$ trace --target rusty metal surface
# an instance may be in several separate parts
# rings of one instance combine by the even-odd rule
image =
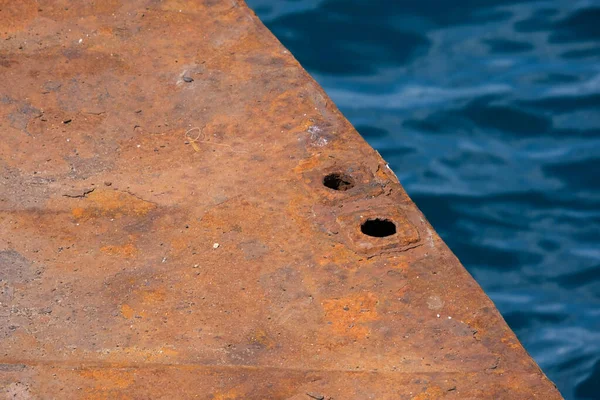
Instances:
[[[559,394],[522,347],[490,301],[425,220],[380,156],[368,146],[312,79],[240,0],[142,0],[66,1],[0,0],[0,389],[3,397],[25,399],[424,399],[559,399]],[[393,220],[397,234],[383,238],[366,236],[360,224],[375,218]],[[333,173],[331,181],[343,191],[325,187],[323,178]]]

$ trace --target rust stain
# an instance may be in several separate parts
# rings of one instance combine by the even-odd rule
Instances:
[[[258,345],[265,348],[273,348],[276,344],[275,340],[270,337],[267,332],[262,329],[257,329],[250,333],[249,341],[250,343]]]
[[[84,369],[78,373],[83,381],[88,384],[81,396],[82,399],[89,400],[107,400],[111,399],[128,400],[135,398],[126,394],[127,390],[134,384],[135,380],[133,372],[123,369],[119,370],[103,369]]]
[[[560,399],[560,394],[540,371],[484,293],[432,229],[377,152],[370,148],[322,90],[241,0],[113,0],[90,2],[59,0],[0,1],[0,174],[3,182],[0,197],[0,385],[10,396],[26,398],[103,399],[193,398],[204,399],[346,399],[529,398]],[[376,219],[392,223],[393,231],[364,231],[364,222]]]
[[[323,157],[320,153],[309,158],[301,160],[298,164],[294,169],[294,173],[301,174],[306,171],[314,169],[320,166],[323,162]]]
[[[430,386],[423,392],[412,398],[412,400],[431,400],[436,399],[443,398],[445,393],[444,392],[440,387],[436,386]]]
[[[126,304],[123,304],[121,307],[121,313],[126,319],[130,319],[133,318],[135,312],[134,311],[132,307]]]
[[[233,389],[232,389],[225,392],[219,392],[215,393],[212,397],[213,400],[231,400],[238,399],[240,398],[240,394],[237,390]]]
[[[158,290],[143,290],[138,292],[137,294],[140,295],[144,304],[151,305],[157,303],[165,302],[166,294],[164,289],[160,289]]]
[[[334,244],[324,256],[317,261],[322,266],[328,265],[333,262],[346,268],[351,270],[355,270],[360,265],[356,262],[362,258],[352,251],[348,247],[341,244]]]
[[[329,299],[322,302],[326,320],[327,319],[332,323],[331,327],[335,335],[356,339],[363,339],[369,336],[370,332],[370,328],[367,324],[378,319],[377,307],[378,301],[375,295],[371,293],[338,299]]]
[[[138,252],[138,250],[133,243],[128,243],[123,245],[110,245],[101,247],[100,250],[105,253],[110,255],[117,256],[131,257],[135,256]]]
[[[125,216],[131,216],[140,217],[144,216],[157,207],[155,204],[141,199],[129,193],[115,190],[101,190],[90,193],[84,201],[86,203],[84,206],[73,208],[72,215],[77,219],[86,219],[103,217],[108,218],[119,218]]]
[[[130,386],[135,381],[132,373],[128,371],[118,371],[102,369],[87,369],[80,372],[80,376],[84,378],[94,380],[96,384],[100,384],[100,388],[107,390],[116,388],[119,389],[124,389]]]

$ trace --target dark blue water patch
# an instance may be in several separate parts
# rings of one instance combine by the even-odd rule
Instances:
[[[589,355],[583,355],[579,356],[571,357],[562,362],[558,363],[554,368],[559,371],[568,371],[581,364],[586,363],[590,361],[590,359]]]
[[[569,43],[579,43],[600,40],[600,27],[597,21],[600,20],[600,7],[590,7],[588,8],[578,9],[561,19],[555,19],[555,13],[536,13],[525,19],[519,21],[514,24],[514,30],[521,33],[546,32],[550,33],[548,40],[552,44]]]
[[[432,215],[431,219],[438,218],[436,228],[442,231],[453,232],[457,227],[459,222],[467,216],[462,212],[458,212],[458,209],[469,209],[481,219],[475,221],[482,225],[502,227],[509,227],[516,231],[527,228],[530,218],[519,219],[498,217],[494,218],[488,218],[481,208],[503,207],[503,209],[523,211],[528,210],[535,210],[541,213],[556,210],[570,210],[574,209],[580,212],[598,212],[600,208],[600,200],[574,198],[570,196],[561,196],[557,193],[549,193],[531,190],[524,192],[507,192],[476,196],[469,196],[454,194],[433,194],[417,193],[411,196],[426,216]],[[573,217],[567,215],[554,217],[557,223],[573,222]],[[592,218],[587,218],[590,228],[597,228],[599,220]],[[586,220],[577,222],[578,226],[585,228]]]
[[[379,68],[392,65],[404,65],[419,56],[425,55],[431,43],[428,38],[414,31],[421,25],[443,26],[469,24],[478,24],[509,19],[513,15],[508,10],[495,10],[495,7],[522,3],[536,0],[490,0],[483,3],[476,0],[462,0],[468,4],[458,7],[448,1],[432,0],[409,2],[391,2],[387,0],[357,1],[330,0],[324,2],[318,9],[286,14],[267,22],[267,25],[292,52],[305,67],[313,71],[343,75],[372,74]],[[498,49],[507,48],[508,43],[491,43]],[[268,12],[263,6],[259,11]],[[528,44],[521,44],[519,49]],[[435,8],[438,12],[432,13]]]
[[[258,6],[254,8],[254,12],[258,15],[263,15],[271,13],[273,9],[273,7],[269,5],[261,5],[263,6]]]
[[[570,50],[565,52],[561,53],[560,57],[567,59],[575,59],[596,58],[600,58],[600,46],[594,46],[586,48]]]
[[[535,47],[531,44],[526,42],[522,42],[506,39],[498,38],[493,39],[485,39],[483,42],[488,46],[491,53],[496,54],[501,54],[520,53],[530,51]]]
[[[524,265],[536,265],[543,261],[543,257],[539,254],[525,251],[521,251],[517,253],[510,249],[502,249],[482,244],[475,244],[458,239],[448,239],[448,244],[459,258],[469,270],[480,268],[482,267],[488,270],[508,271],[520,269]]]
[[[591,399],[598,400],[598,397],[583,397],[575,393],[577,386],[584,382],[589,375],[587,374],[583,377],[578,377],[577,374],[578,367],[582,365],[586,365],[593,369],[595,357],[594,355],[586,354],[574,354],[567,352],[556,365],[548,369],[547,373],[564,377],[573,388],[572,392],[565,393],[565,398],[576,398],[580,400]],[[562,380],[557,382],[562,386],[564,386],[568,383]]]
[[[557,137],[561,137],[566,139],[571,138],[576,138],[580,137],[585,138],[596,138],[600,137],[600,128],[584,129],[571,128],[567,129],[554,129],[553,136]]]
[[[546,111],[550,111],[554,113],[565,113],[587,109],[600,109],[600,94],[591,94],[587,95],[583,94],[578,95],[572,94],[574,95],[562,96],[555,96],[530,100],[518,100],[517,102],[520,106],[540,109]]]
[[[591,400],[596,400],[600,399],[600,358],[595,364],[593,368],[592,372],[589,377],[576,386],[575,393],[580,399]]]
[[[486,164],[496,166],[501,166],[506,164],[506,161],[502,158],[493,154],[467,151],[463,151],[455,156],[441,160],[444,165],[454,168],[474,166],[472,168],[476,168],[480,165]]]
[[[579,76],[570,74],[562,73],[556,73],[550,72],[552,73],[546,73],[539,76],[532,81],[539,84],[553,84],[568,83],[572,83],[580,81],[581,79]]]
[[[389,158],[389,156],[393,154],[394,156],[395,157],[408,155],[415,152],[415,149],[414,149],[407,147],[395,146],[393,147],[386,148],[380,150],[380,153],[383,158]]]
[[[552,31],[548,41],[552,43],[583,42],[600,40],[600,11],[600,7],[589,7],[591,8],[580,9],[563,19],[553,24]]]
[[[422,212],[426,215],[431,215],[433,220],[437,216],[439,221],[443,221],[435,228],[440,232],[449,233],[456,232],[452,239],[461,235],[458,232],[459,223],[468,219],[478,225],[492,225],[499,228],[507,228],[511,230],[518,230],[526,228],[526,221],[517,221],[503,218],[498,216],[494,216],[481,212],[475,212],[467,216],[457,210],[463,208],[467,208],[473,210],[483,207],[490,207],[485,201],[496,196],[482,197],[473,197],[454,195],[434,195],[417,194],[411,197],[419,206]],[[472,237],[469,233],[466,237]]]
[[[365,125],[357,125],[355,128],[366,140],[379,139],[389,136],[389,132],[387,130],[373,126]]]
[[[397,2],[386,0],[364,0],[360,1],[330,0],[323,3],[320,10],[354,19],[365,19],[373,21],[384,21],[397,16],[418,17],[431,23],[425,27],[431,28],[431,26],[440,27],[475,24],[484,24],[488,22],[508,20],[513,14],[506,10],[497,10],[496,7],[536,1],[537,0],[488,0],[484,2],[476,0],[463,0],[458,8],[455,3],[442,0],[430,0]]]
[[[553,280],[560,283],[562,285],[567,288],[575,288],[590,284],[596,283],[600,282],[600,264],[585,270],[581,270],[566,274],[564,274],[554,278]],[[596,294],[600,297],[600,293]]]
[[[514,23],[513,28],[516,32],[523,33],[530,33],[550,31],[553,26],[553,14],[537,14],[537,13],[527,18],[518,21]]]
[[[541,18],[545,18],[554,16],[558,14],[559,10],[555,8],[540,8],[542,9],[537,9],[531,14],[535,17]]]
[[[595,241],[600,234],[600,230],[598,227],[600,221],[600,217],[587,216],[584,218],[576,219],[571,216],[561,215],[553,218],[553,222],[557,225],[572,226],[576,228],[570,234],[570,239],[579,244],[590,244],[593,246]],[[587,268],[587,264],[580,261],[578,263],[578,269],[581,270]]]
[[[553,124],[551,119],[545,116],[526,111],[526,110],[506,105],[484,105],[474,104],[466,107],[458,113],[467,118],[479,127],[490,129],[523,136],[538,136],[549,132],[552,128]]]
[[[306,68],[323,73],[332,73],[341,75],[372,74],[380,67],[405,64],[420,54],[425,53],[430,45],[430,41],[425,36],[383,23],[363,22],[365,20],[352,20],[336,14],[328,14],[322,11],[309,11],[283,16],[271,22],[268,26],[292,52]],[[321,40],[325,36],[329,40]],[[310,29],[305,29],[308,24]]]
[[[509,325],[515,329],[521,330],[533,328],[537,326],[544,325],[549,323],[556,324],[562,323],[570,317],[567,315],[556,313],[523,312],[519,311],[516,311],[505,314],[504,318]]]
[[[443,127],[448,125],[452,126],[456,124],[448,123],[447,118],[449,114],[439,113],[434,113],[422,119],[408,119],[403,121],[402,123],[405,128],[413,129],[417,131],[424,131],[432,133],[440,133],[444,131]]]
[[[472,13],[472,19],[466,24],[474,24],[472,23],[485,24],[495,22],[508,21],[513,17],[513,13],[507,10],[495,10],[485,9],[480,11]]]
[[[574,160],[576,161],[548,164],[543,166],[543,171],[548,175],[561,180],[565,186],[571,190],[582,190],[587,189],[596,190],[600,190],[600,156],[587,159]]]
[[[538,246],[542,249],[548,253],[554,252],[560,249],[561,247],[560,243],[556,241],[546,239],[542,239],[538,241]]]
[[[520,208],[526,206],[538,210],[550,210],[555,209],[589,211],[597,211],[600,207],[600,201],[590,198],[574,198],[568,193],[561,193],[531,190],[527,192],[509,192],[501,193],[481,198],[480,201],[487,201],[491,203],[500,203],[505,204],[509,207],[513,207]],[[565,221],[572,221],[572,216],[564,215]],[[559,222],[562,216],[556,216]]]
[[[530,112],[525,109],[507,105],[500,105],[482,104],[475,102],[459,108],[435,112],[421,119],[408,119],[403,122],[404,127],[434,133],[454,134],[459,130],[470,132],[480,129],[523,137],[533,137],[550,134],[553,128],[553,123],[551,118],[539,113]],[[539,105],[536,101],[535,105]]]

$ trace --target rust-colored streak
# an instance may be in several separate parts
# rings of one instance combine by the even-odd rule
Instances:
[[[143,200],[129,193],[112,190],[104,190],[100,191],[95,191],[86,196],[86,200],[82,201],[83,205],[73,208],[72,213],[76,219],[86,219],[102,217],[109,218],[117,218],[125,216],[133,216],[142,217],[155,208],[155,204]]]
[[[0,393],[8,398],[35,399],[357,399],[559,399],[560,395],[535,364],[489,300],[425,220],[380,156],[367,145],[326,95],[241,0],[0,1]],[[393,231],[364,231],[362,225],[371,220],[389,221]]]

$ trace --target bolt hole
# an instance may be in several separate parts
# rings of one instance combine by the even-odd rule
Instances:
[[[396,225],[392,221],[385,219],[370,219],[366,221],[361,225],[361,229],[362,233],[368,236],[375,237],[387,237],[396,234]]]
[[[354,187],[354,180],[349,176],[344,174],[338,173],[333,173],[324,177],[323,181],[323,185],[333,190],[340,191],[345,191],[350,189]]]

